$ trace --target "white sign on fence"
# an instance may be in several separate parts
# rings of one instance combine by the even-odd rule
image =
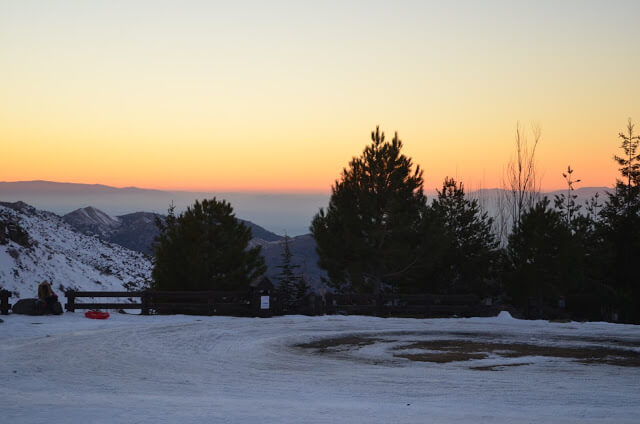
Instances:
[[[263,309],[269,309],[270,305],[269,304],[269,296],[261,296],[261,301],[260,308]]]

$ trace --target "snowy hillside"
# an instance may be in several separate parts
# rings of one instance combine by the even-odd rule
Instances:
[[[4,237],[0,237],[0,286],[13,292],[16,297],[35,297],[37,283],[48,279],[60,296],[62,291],[69,288],[85,290],[114,290],[135,289],[143,286],[149,279],[152,266],[150,260],[142,254],[76,231],[60,217],[52,213],[40,211],[22,202],[15,203],[0,203],[0,229],[5,229]],[[19,238],[9,235],[10,228],[23,230],[28,237]],[[102,217],[96,213],[96,219],[109,219]]]
[[[106,241],[118,244],[132,250],[151,255],[152,251],[152,242],[159,232],[155,223],[156,216],[163,219],[163,215],[145,212],[139,212],[113,217],[102,211],[90,206],[81,208],[62,216],[63,220],[76,230],[87,235],[94,235]]]
[[[119,219],[111,217],[105,213],[93,207],[87,207],[85,208],[81,208],[63,216],[63,220],[69,224],[74,228],[82,232],[95,234],[103,238],[108,235],[122,224]]]

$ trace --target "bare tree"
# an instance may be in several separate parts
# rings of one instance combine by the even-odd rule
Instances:
[[[534,205],[540,196],[540,181],[537,175],[535,156],[538,145],[541,139],[541,127],[537,124],[531,124],[532,140],[528,138],[526,132],[518,121],[516,129],[515,151],[508,164],[503,179],[503,198],[500,203],[503,211],[502,222],[502,231],[506,231],[510,224],[514,231],[518,231],[523,213]],[[502,233],[503,237],[507,234]]]
[[[506,247],[507,239],[509,232],[509,225],[510,221],[507,202],[508,198],[506,190],[500,190],[495,200],[496,204],[495,219],[493,224],[494,226],[493,230],[501,247]]]

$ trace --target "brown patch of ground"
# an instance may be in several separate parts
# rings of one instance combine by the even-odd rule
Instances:
[[[398,354],[394,356],[402,357],[412,360],[442,363],[486,358],[490,354],[508,358],[516,358],[528,356],[537,356],[573,359],[584,364],[605,364],[634,367],[640,367],[640,353],[635,351],[621,349],[600,347],[570,347],[546,346],[518,343],[499,343],[462,340],[432,340],[416,342],[408,345],[396,347],[395,350],[416,349],[428,350],[433,352],[421,354]]]
[[[398,351],[410,349],[417,349],[426,351],[417,353],[406,353],[398,352],[393,356],[421,362],[444,363],[484,359],[492,355],[507,358],[517,358],[529,356],[535,356],[571,359],[583,364],[604,364],[628,367],[640,367],[640,352],[626,349],[603,347],[573,347],[549,346],[521,343],[511,343],[450,339],[445,340],[433,340],[421,341],[394,347],[393,350]],[[296,347],[315,350],[319,353],[336,352],[352,349],[373,344],[377,342],[391,342],[392,340],[364,336],[353,335],[341,337],[317,340],[307,343],[295,345]],[[497,371],[506,367],[528,365],[528,363],[516,363],[473,367],[470,369],[485,371]]]
[[[513,363],[511,364],[498,364],[494,365],[480,366],[470,367],[469,369],[473,370],[482,371],[499,371],[505,368],[506,367],[515,367],[520,366],[531,365],[531,363]]]
[[[329,350],[336,350],[349,349],[355,347],[360,347],[370,345],[382,340],[377,338],[356,336],[347,336],[338,338],[317,340],[312,342],[296,345],[296,347],[311,349],[316,349],[320,352],[325,352]]]
[[[626,357],[628,358],[620,357],[609,357],[601,359],[589,359],[579,360],[579,362],[586,365],[595,364],[605,364],[626,367],[640,367],[640,358],[636,357]]]

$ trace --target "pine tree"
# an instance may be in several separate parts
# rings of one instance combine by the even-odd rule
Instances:
[[[571,232],[562,214],[556,210],[549,208],[549,200],[545,197],[522,215],[519,229],[510,235],[506,252],[507,266],[506,274],[507,282],[507,291],[516,305],[525,306],[528,298],[534,298],[548,302],[566,294],[577,286],[583,278],[581,262],[584,254],[573,241]]]
[[[572,270],[569,286],[565,284],[566,295],[586,295],[601,298],[610,296],[610,291],[602,283],[602,277],[604,273],[603,257],[607,254],[601,250],[603,245],[601,235],[599,231],[599,219],[598,214],[601,207],[599,200],[600,195],[596,192],[585,204],[585,213],[581,213],[581,206],[576,202],[577,196],[574,192],[576,183],[580,182],[580,179],[574,180],[572,175],[574,171],[569,165],[567,171],[562,174],[567,184],[567,193],[555,196],[555,207],[563,215],[565,226],[570,230],[572,249],[576,252],[580,252],[580,258],[573,255],[569,263],[563,264],[565,268]],[[588,311],[584,309],[581,313],[594,317],[600,317],[599,311],[594,310]]]
[[[295,286],[295,294],[294,296],[296,304],[300,304],[306,297],[309,291],[310,286],[302,273],[297,280]]]
[[[640,321],[640,285],[638,277],[637,266],[640,249],[640,155],[638,151],[640,136],[635,134],[633,122],[629,119],[626,133],[619,134],[623,156],[614,156],[615,161],[620,165],[620,171],[622,178],[617,179],[614,192],[608,194],[608,198],[600,213],[601,220],[600,227],[603,243],[603,253],[608,271],[604,278],[603,283],[609,285],[615,289],[619,296],[618,305],[624,311],[625,319],[631,321]]]
[[[579,213],[580,207],[576,201],[577,195],[573,193],[575,189],[574,184],[578,183],[582,180],[574,180],[572,175],[574,171],[569,165],[567,171],[562,174],[567,184],[567,193],[558,195],[555,196],[555,206],[565,217],[566,223],[569,228],[572,228],[573,220]]]
[[[419,231],[426,201],[423,191],[423,177],[419,166],[414,166],[412,160],[401,153],[402,143],[396,134],[391,141],[385,141],[384,134],[377,128],[371,135],[372,143],[366,147],[360,157],[354,157],[343,171],[341,177],[333,186],[330,202],[326,210],[322,209],[313,219],[311,231],[316,241],[320,267],[327,270],[330,285],[337,290],[379,293],[401,283],[420,266]]]
[[[183,290],[187,291],[210,290],[239,290],[248,288],[249,283],[267,271],[264,260],[260,253],[260,247],[247,248],[251,235],[251,229],[235,218],[231,205],[225,201],[218,201],[214,198],[210,200],[197,201],[183,213],[176,217],[173,204],[164,222],[157,220],[159,234],[155,241],[153,248],[155,254],[152,287],[159,290]]]
[[[600,202],[600,195],[597,191],[592,197],[585,202],[585,208],[587,212],[586,216],[591,220],[594,224],[598,222],[600,218],[600,211],[603,205]]]
[[[486,285],[495,270],[498,243],[492,231],[493,219],[489,217],[486,212],[482,212],[476,199],[466,199],[464,185],[456,182],[453,178],[445,178],[443,185],[432,205],[433,210],[443,225],[447,241],[447,247],[439,269],[438,275],[440,282],[439,286],[449,292],[485,294]]]
[[[630,209],[635,206],[634,203],[637,203],[639,194],[638,189],[640,185],[640,155],[638,151],[640,140],[640,135],[635,135],[634,130],[634,124],[629,117],[627,128],[627,134],[620,132],[618,137],[621,139],[621,148],[624,152],[624,156],[614,156],[614,160],[621,166],[620,171],[622,175],[623,179],[618,181],[617,188],[625,188],[622,194],[626,201],[626,208]]]
[[[298,278],[293,271],[300,266],[292,264],[292,256],[289,243],[290,239],[286,234],[283,243],[282,264],[278,266],[280,272],[277,277],[278,285],[277,292],[282,303],[285,312],[290,312],[295,308],[296,300],[297,282]]]

